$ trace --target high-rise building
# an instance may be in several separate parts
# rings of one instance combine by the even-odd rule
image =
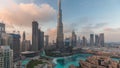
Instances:
[[[0,46],[0,68],[13,68],[13,50],[11,50],[9,46],[5,45],[4,46]]]
[[[32,51],[35,51],[36,52],[42,49],[43,47],[44,49],[44,32],[39,29],[38,30],[38,25],[37,21],[33,21],[32,24]]]
[[[3,45],[4,44],[4,40],[2,35],[6,34],[5,33],[5,24],[4,23],[0,23],[0,45]]]
[[[99,36],[97,35],[95,35],[95,46],[98,46],[99,40]]]
[[[29,51],[30,49],[30,44],[31,46],[30,41],[31,40],[26,40],[24,41],[25,47],[24,46],[25,50],[23,51]]]
[[[26,35],[24,30],[23,35],[23,40],[26,40]]]
[[[84,46],[82,47],[87,46],[87,40],[83,35],[82,42],[82,46]]]
[[[59,0],[58,5],[59,9],[58,10],[58,17],[57,30],[57,35],[56,42],[57,48],[61,50],[62,49],[64,48],[64,39],[63,28],[62,17],[62,13],[61,4],[61,0]]]
[[[90,34],[90,46],[94,46],[94,34]]]
[[[45,35],[45,46],[47,47],[49,44],[49,36],[47,35]]]
[[[65,41],[65,46],[68,47],[69,47],[71,42],[70,38],[66,38]]]
[[[30,50],[30,40],[26,40],[26,35],[24,30],[23,35],[23,37],[21,50],[22,52]]]
[[[9,45],[12,41],[13,37],[8,33],[6,33],[5,28],[5,24],[4,23],[0,23],[0,46],[3,45]],[[11,45],[10,48],[12,48]]]
[[[44,33],[45,32],[41,31],[41,43],[43,49],[44,47]]]
[[[38,25],[37,21],[33,21],[32,24],[32,51],[38,51]]]
[[[0,23],[0,33],[5,33],[5,24],[4,23]]]
[[[77,39],[76,35],[74,31],[72,31],[71,45],[74,47],[75,47],[77,43]]]
[[[104,33],[101,33],[99,37],[99,46],[100,46],[104,47]]]
[[[41,50],[41,31],[42,30],[38,29],[38,50]]]
[[[24,30],[23,34],[22,38],[23,37],[21,49],[22,52],[25,51],[25,45],[26,35]]]
[[[14,60],[18,60],[16,59],[19,58],[20,54],[20,38],[21,38],[20,34],[15,34],[11,33],[8,35],[11,35],[9,42],[10,47],[13,51],[13,56],[14,54],[13,58],[14,56]]]
[[[10,38],[11,36],[7,33],[3,33],[1,34],[1,38],[0,43],[1,41],[0,45],[8,45],[9,41],[10,43]]]
[[[38,39],[39,43],[38,41],[39,47],[38,45],[38,50],[40,50],[44,48],[44,32],[39,30],[39,39],[38,37],[39,41]]]
[[[80,48],[81,42],[81,41],[80,37],[78,37],[77,44]]]

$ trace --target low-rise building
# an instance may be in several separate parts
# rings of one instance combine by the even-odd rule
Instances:
[[[88,57],[90,58],[86,59],[86,61],[84,61],[80,60],[80,64],[79,62],[80,65],[79,68],[120,68],[120,63],[117,62],[112,60],[110,57],[104,56],[91,56],[93,57]]]

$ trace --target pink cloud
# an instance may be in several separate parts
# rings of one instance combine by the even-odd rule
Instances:
[[[0,0],[0,21],[3,21],[6,25],[6,31],[9,32],[13,32],[14,30],[17,31],[25,31],[30,35],[27,35],[30,40],[31,38],[31,30],[32,32],[31,28],[32,22],[33,20],[37,20],[38,22],[43,24],[46,23],[50,22],[54,20],[56,14],[56,10],[51,6],[50,5],[45,3],[40,5],[37,5],[33,3],[30,3],[26,4],[22,3],[18,4],[16,3],[12,0]],[[50,33],[51,36],[53,31],[54,33],[54,30],[52,30],[48,33]],[[22,32],[19,33],[22,35]]]
[[[51,43],[54,39],[56,42],[56,35],[57,31],[56,28],[52,28],[54,29],[48,29],[46,33],[46,34],[50,36],[49,39],[50,37],[50,41]]]
[[[13,3],[13,0],[5,0],[5,1],[3,0],[1,1],[2,3],[7,2],[7,4],[3,4],[0,3],[1,5],[0,6],[2,5],[2,9],[0,9],[0,19],[3,20],[7,25],[11,24],[9,25],[17,25],[15,26],[21,25],[27,27],[27,26],[31,26],[31,22],[34,20],[36,20],[40,22],[40,23],[47,22],[54,20],[56,12],[56,10],[48,4],[44,4],[38,5],[32,3],[28,4],[22,4],[24,3],[18,4],[17,5],[14,1]]]
[[[103,30],[105,31],[113,31],[115,29],[111,28],[108,27]]]

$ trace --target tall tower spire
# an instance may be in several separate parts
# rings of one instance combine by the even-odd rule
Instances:
[[[61,0],[59,0],[58,5],[60,9],[61,7]]]
[[[59,0],[58,3],[58,22],[61,23],[62,23],[62,13],[61,4],[61,0]]]
[[[62,49],[64,46],[64,41],[63,43],[64,38],[63,29],[62,16],[61,1],[62,0],[58,0],[58,17],[57,30],[57,37],[56,41],[57,45],[57,48]]]

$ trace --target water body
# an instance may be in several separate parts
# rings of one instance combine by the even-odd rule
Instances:
[[[21,61],[22,65],[22,68],[25,68],[26,66],[30,61],[30,59],[26,59]]]
[[[71,64],[75,66],[79,66],[79,61],[81,60],[85,60],[89,57],[93,55],[91,54],[77,54],[67,57],[62,57],[56,58],[52,61],[56,64],[54,68],[69,68],[69,67]],[[113,60],[118,61],[120,60],[120,58],[112,58]]]
[[[54,64],[56,64],[54,68],[69,68],[69,67],[71,64],[75,66],[79,66],[79,62],[80,60],[86,60],[88,57],[93,56],[92,54],[83,54],[84,53],[76,54],[68,57],[57,57],[57,58],[54,58],[53,56],[52,58],[54,58],[53,61]],[[24,66],[28,64],[28,62],[30,61],[30,59],[26,59],[22,61],[22,68],[24,68]],[[111,58],[116,61],[119,62],[120,58]],[[42,54],[43,56],[49,57],[49,56],[46,56],[45,53],[44,54]],[[51,57],[50,57],[51,58]]]
[[[57,65],[53,68],[69,68],[69,67],[71,64],[77,66],[79,66],[79,61],[81,60],[85,60],[89,57],[93,55],[91,54],[75,54],[77,55],[73,55],[68,57],[63,57],[55,58],[54,61],[54,63]]]

